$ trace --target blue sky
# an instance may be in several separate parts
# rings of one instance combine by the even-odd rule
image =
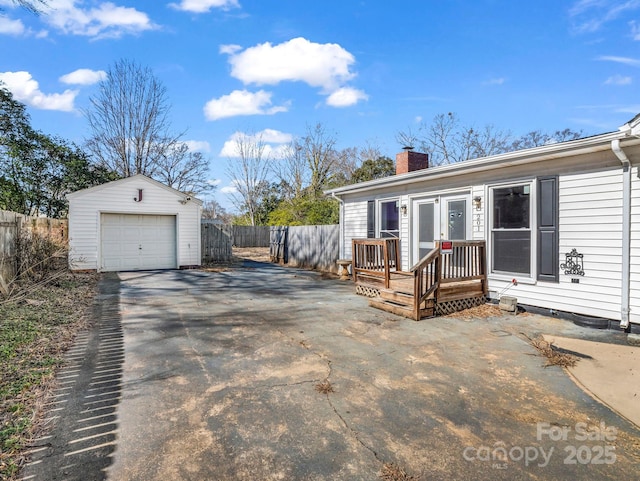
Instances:
[[[376,145],[392,159],[400,147],[395,140],[396,133],[440,113],[454,112],[466,123],[478,127],[491,124],[519,135],[535,129],[550,131],[566,128],[583,131],[587,135],[615,130],[640,111],[640,0],[540,0],[533,2],[493,0],[383,1],[201,0],[83,0],[49,0],[50,8],[38,17],[14,6],[10,0],[0,0],[0,79],[26,106],[36,129],[80,143],[90,134],[81,112],[97,89],[96,84],[115,61],[125,58],[151,68],[167,88],[172,108],[172,124],[176,131],[187,130],[184,139],[210,159],[210,179],[219,185],[214,197],[226,207],[231,206],[226,193],[232,186],[225,173],[230,142],[236,132],[261,133],[273,148],[305,133],[306,127],[320,122],[336,136],[338,148]]]

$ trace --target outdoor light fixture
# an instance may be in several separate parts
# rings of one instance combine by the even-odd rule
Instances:
[[[475,207],[476,210],[481,210],[482,200],[480,196],[477,196],[473,198],[473,203]]]
[[[407,206],[406,204],[402,204],[400,208],[403,215],[404,216],[408,215],[407,214]]]

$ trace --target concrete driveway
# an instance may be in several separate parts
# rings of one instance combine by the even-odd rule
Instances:
[[[138,480],[371,480],[379,479],[462,480],[602,480],[639,479],[640,431],[580,390],[560,367],[549,367],[525,339],[542,333],[615,342],[617,334],[580,328],[566,321],[531,315],[508,316],[485,319],[440,318],[415,322],[369,308],[365,298],[354,295],[353,284],[325,278],[316,273],[249,262],[242,268],[221,272],[184,271],[125,273],[103,279],[104,302],[118,304],[124,336],[124,354],[109,433],[116,438],[103,443],[97,433],[96,449],[77,450],[99,462],[68,456],[46,472],[47,459],[28,468],[31,479],[55,479],[61,469],[66,469],[66,480],[80,467],[79,479]],[[319,383],[331,392],[318,392]]]

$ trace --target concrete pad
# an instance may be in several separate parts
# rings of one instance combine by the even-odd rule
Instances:
[[[627,339],[628,344],[634,346],[640,346],[640,334],[628,334]]]
[[[584,355],[576,365],[567,369],[577,383],[593,396],[638,426],[640,426],[640,347],[548,335],[544,335],[546,341],[553,343],[556,347]]]

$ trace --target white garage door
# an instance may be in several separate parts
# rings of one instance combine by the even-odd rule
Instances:
[[[101,214],[101,271],[112,271],[162,269],[176,268],[176,217],[163,215]]]

